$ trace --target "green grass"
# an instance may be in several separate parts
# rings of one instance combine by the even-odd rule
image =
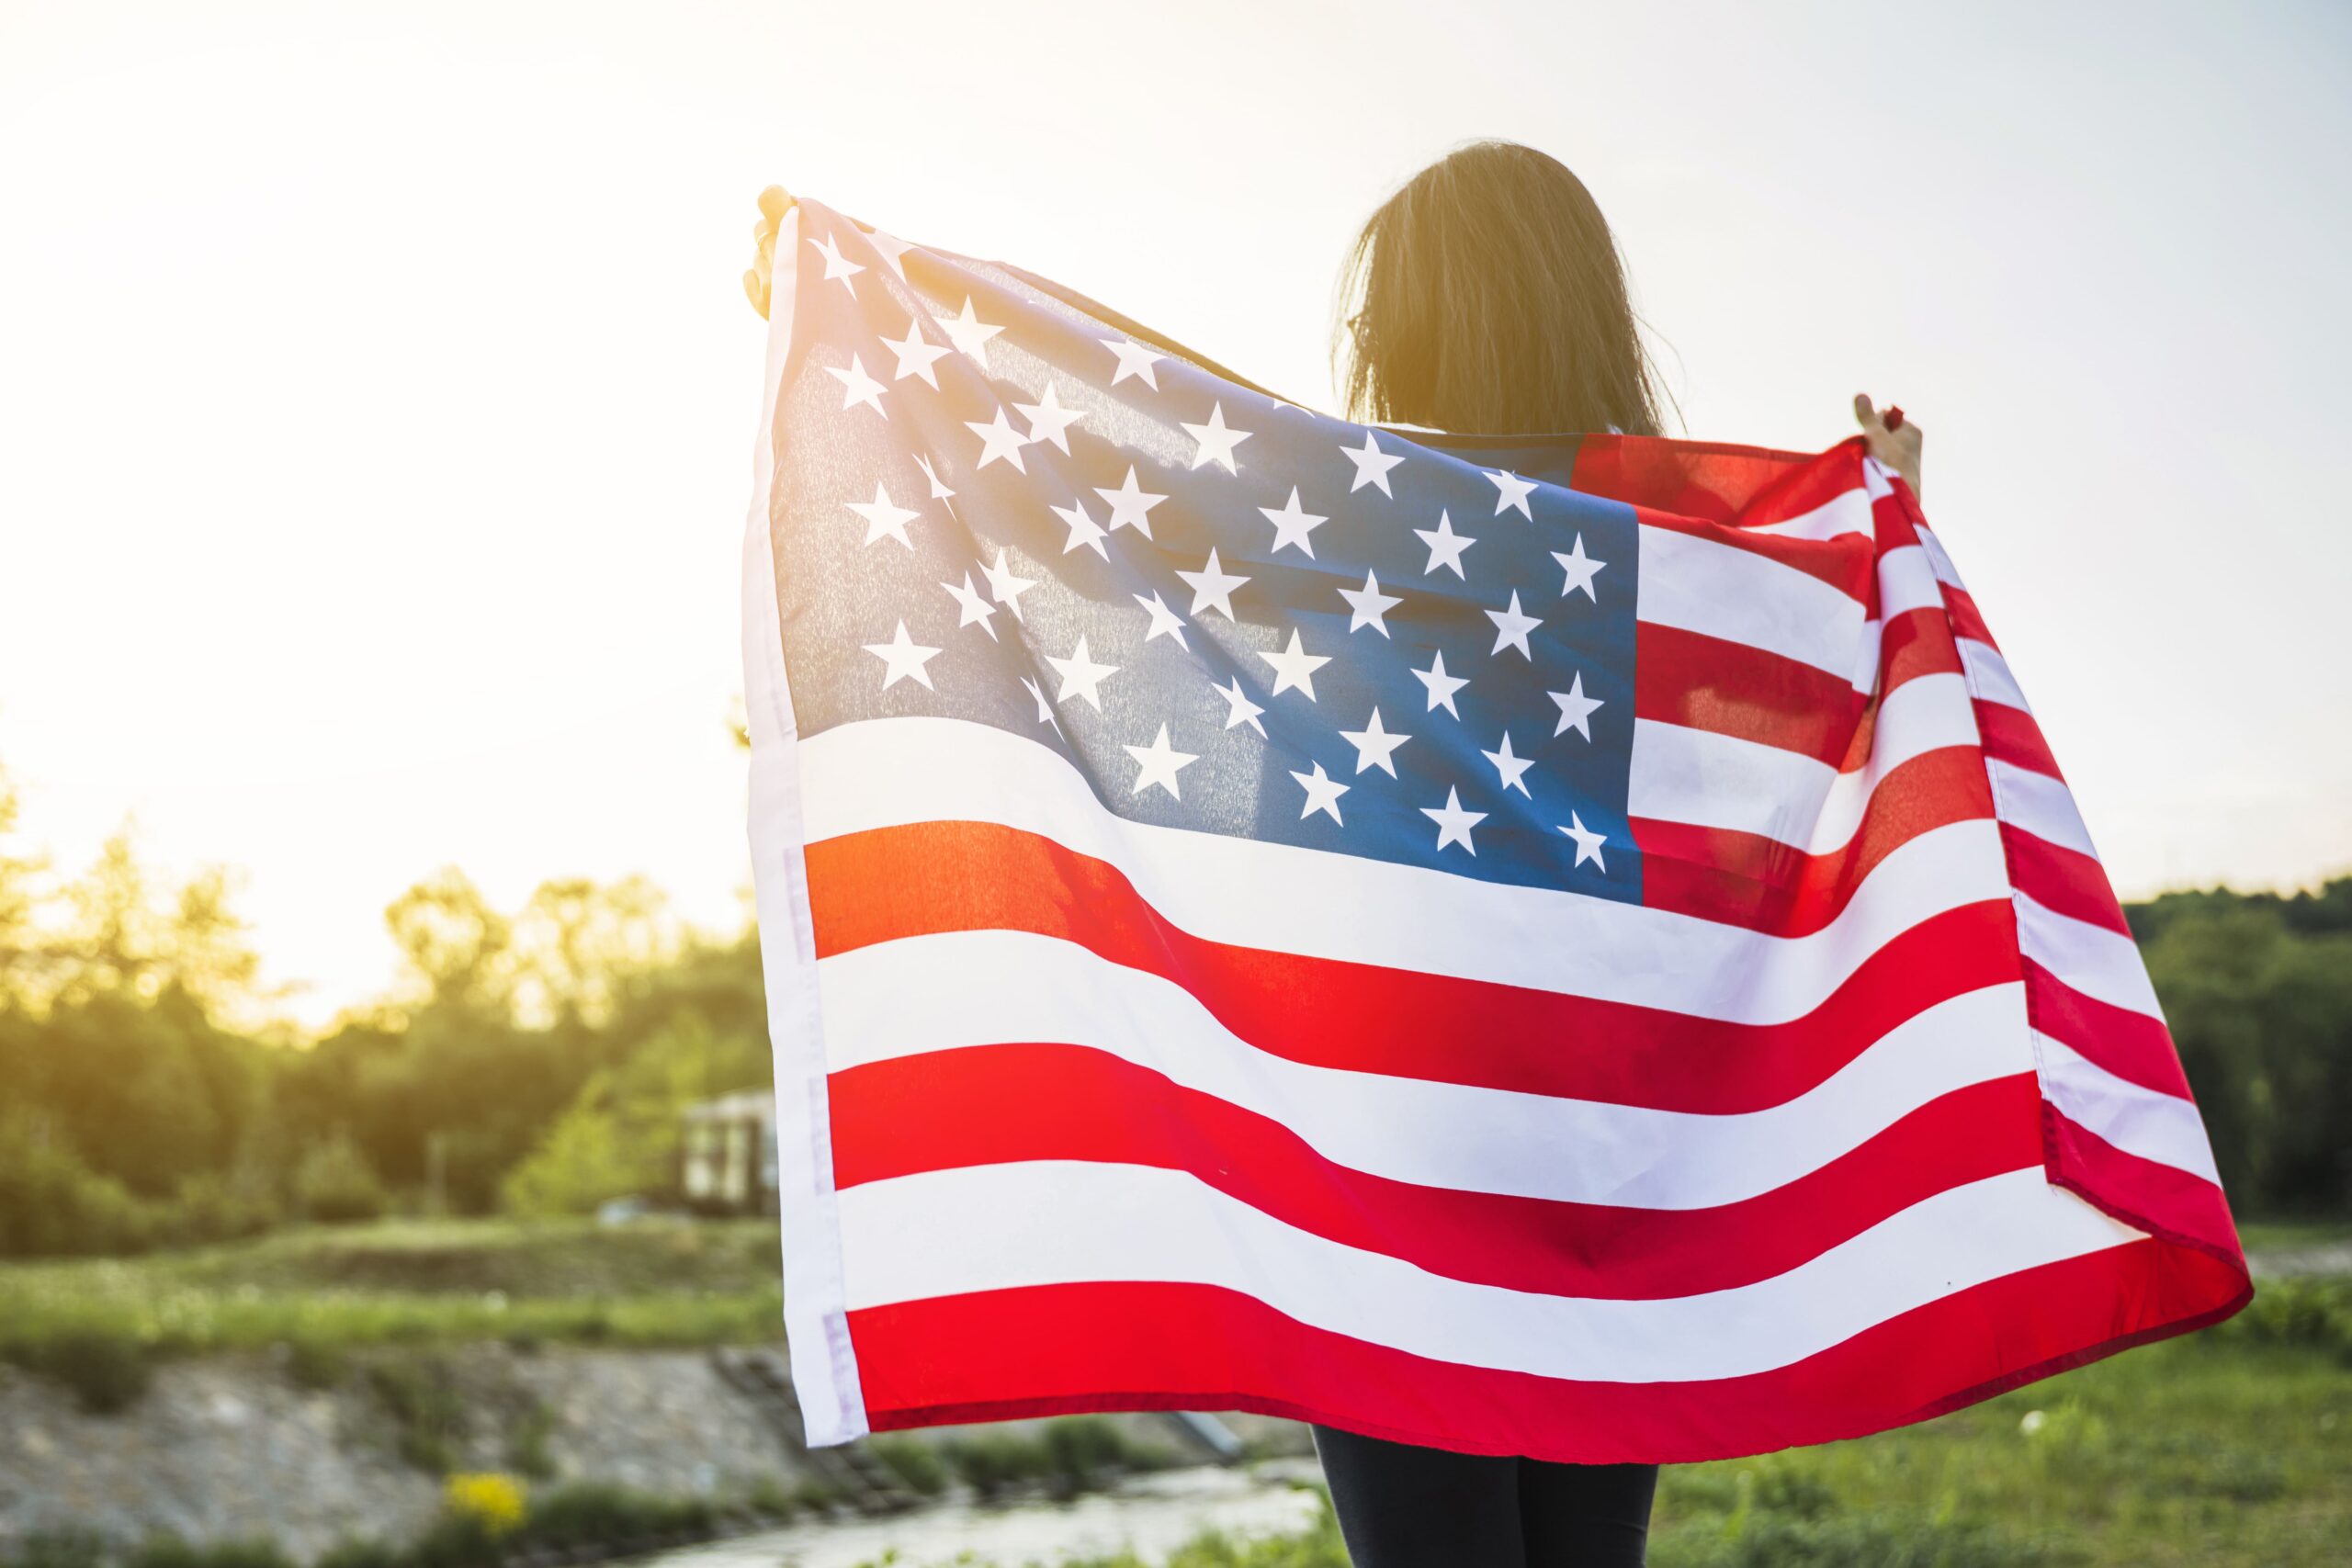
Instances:
[[[160,1356],[290,1345],[299,1348],[309,1374],[335,1349],[390,1344],[434,1345],[494,1339],[656,1348],[775,1340],[781,1334],[775,1226],[760,1221],[694,1224],[651,1222],[605,1228],[585,1223],[521,1224],[500,1221],[402,1222],[355,1227],[309,1227],[238,1244],[122,1259],[18,1262],[0,1266],[0,1354],[30,1365],[51,1343],[80,1335],[128,1341]]]
[[[2352,1365],[2333,1347],[2273,1343],[2223,1332],[2142,1348],[1931,1422],[1873,1437],[1744,1460],[1667,1467],[1662,1475],[1648,1559],[1655,1568],[2338,1568],[2352,1529]],[[1338,1532],[1328,1518],[1304,1534],[1267,1541],[1204,1535],[1172,1558],[1168,1568],[1348,1568]],[[1132,1557],[1111,1557],[1070,1568],[1140,1568]]]
[[[2238,1223],[2241,1244],[2250,1255],[2288,1250],[2297,1250],[2352,1241],[2352,1221],[2338,1219],[2307,1219]]]

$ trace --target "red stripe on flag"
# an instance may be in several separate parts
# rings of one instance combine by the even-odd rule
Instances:
[[[877,942],[936,931],[1005,929],[1057,937],[1183,986],[1233,1034],[1272,1053],[1311,1065],[1704,1113],[1729,1113],[1777,1104],[1817,1084],[1885,1032],[1939,1000],[2019,978],[2012,911],[2007,897],[1963,906],[1924,920],[1875,950],[1821,1005],[1802,1019],[1771,1025],[1727,1023],[1660,1010],[1544,991],[1217,943],[1187,933],[1161,917],[1114,867],[1019,829],[975,822],[931,822],[842,836],[806,850],[816,948],[820,958]]]
[[[1947,584],[1941,584],[1943,599],[1955,637],[1979,642],[1997,651],[1998,647],[1969,591]]]
[[[2049,970],[2030,958],[2023,960],[2030,1015],[2035,1028],[2067,1045],[2094,1065],[2143,1089],[2186,1099],[2191,1095],[2176,1047],[2164,1023],[2155,1018],[2102,1002],[2065,984]]]
[[[1167,1283],[1086,1283],[1020,1288],[866,1308],[848,1314],[867,1411],[874,1430],[1109,1410],[1236,1409],[1318,1422],[1419,1445],[1574,1462],[1695,1462],[1860,1436],[1939,1415],[2143,1342],[2183,1333],[2234,1313],[2251,1294],[2243,1273],[2220,1259],[2149,1238],[2010,1274],[1914,1308],[1792,1365],[1744,1377],[1645,1383],[1570,1381],[1442,1362],[1307,1326],[1251,1298],[1219,1287]]]
[[[2214,1253],[2233,1268],[2242,1267],[2243,1247],[2222,1188],[2190,1172],[2120,1150],[2044,1100],[2041,1109],[2051,1178],[2110,1215],[2163,1238]]]
[[[1367,1174],[1328,1159],[1285,1124],[1081,1043],[1005,1043],[961,1047],[864,1064],[830,1075],[835,1179],[841,1189],[924,1171],[1037,1160],[1087,1161],[1180,1170],[1286,1224],[1348,1246],[1400,1258],[1441,1276],[1521,1291],[1615,1299],[1657,1299],[1737,1288],[1795,1268],[1915,1203],[1952,1187],[2041,1163],[2038,1083],[2030,1070],[1963,1088],[1933,1099],[1808,1174],[1747,1200],[1704,1209],[1636,1209],[1432,1187]]]
[[[2098,859],[2051,842],[2005,822],[2001,828],[2013,886],[2046,908],[2073,919],[2098,925],[2129,938],[2133,932]]]
[[[1973,705],[1985,756],[2064,782],[2063,776],[2034,717],[2026,711],[1999,703],[1978,699]]]
[[[1724,523],[1739,520],[1756,527],[1807,513],[1862,485],[1859,448],[1838,447],[1826,454],[1803,454],[1636,436],[1585,435],[1578,442],[1569,482],[1575,491],[1630,504]]]
[[[1704,539],[1766,558],[1838,588],[1861,604],[1875,604],[1876,556],[1871,541],[1858,533],[1826,541],[1753,532],[1733,525],[1702,521],[1693,516],[1635,507],[1640,525]]]
[[[1951,747],[1927,752],[1898,765],[1879,781],[1854,837],[1840,849],[1815,855],[1762,834],[1645,818],[1633,818],[1629,826],[1643,855],[1643,902],[1650,907],[1794,938],[1822,930],[1843,911],[1861,880],[1890,852],[1918,834],[1959,821],[1992,818],[1995,806],[1981,758],[1973,748]]]
[[[1845,757],[1867,699],[1846,677],[1737,643],[1669,626],[1641,622],[1637,627],[1635,711],[1637,717],[1708,730],[1789,750],[1837,766]]]
[[[1882,631],[1878,688],[1883,696],[1917,676],[1939,673],[1965,673],[1958,649],[1945,618],[1931,607],[1905,612],[1886,621]],[[1855,757],[1848,764],[1858,767],[1864,759]]]

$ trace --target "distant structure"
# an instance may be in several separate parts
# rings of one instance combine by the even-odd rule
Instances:
[[[778,1210],[778,1161],[773,1096],[764,1090],[734,1093],[689,1106],[682,1114],[680,1189],[687,1207],[697,1213],[714,1214],[775,1214]]]

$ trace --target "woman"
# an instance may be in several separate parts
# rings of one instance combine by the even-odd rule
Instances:
[[[1351,419],[1461,434],[1535,434],[1606,430],[1645,436],[1661,434],[1657,400],[1611,233],[1585,186],[1558,161],[1525,146],[1492,141],[1467,145],[1416,175],[1374,212],[1358,236],[1342,276],[1343,324],[1334,349]],[[1358,1568],[1608,1568],[1643,1562],[1657,1466],[1635,1463],[1589,1465],[1462,1454],[1317,1427],[1314,1436],[1350,1552]],[[1882,417],[1866,395],[1853,402],[1871,452],[1918,489],[1921,434],[1893,408]],[[774,188],[763,196],[758,257],[743,280],[755,308],[766,314],[772,245],[787,199]]]

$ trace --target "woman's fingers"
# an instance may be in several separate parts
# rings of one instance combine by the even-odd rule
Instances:
[[[1919,427],[1892,405],[1882,414],[1867,394],[1857,393],[1853,405],[1855,416],[1863,432],[1870,454],[1905,479],[1916,494],[1920,490],[1923,436]]]
[[[752,231],[755,244],[754,265],[743,274],[743,286],[752,306],[764,320],[770,312],[774,249],[783,218],[793,203],[791,197],[779,186],[772,186],[761,192],[757,201],[761,216]]]

